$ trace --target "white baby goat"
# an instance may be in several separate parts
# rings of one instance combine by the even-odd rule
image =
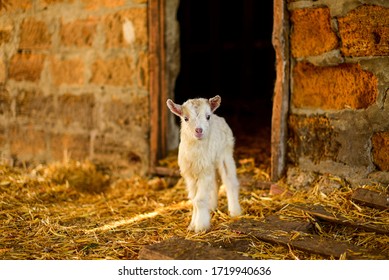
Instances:
[[[235,162],[233,158],[234,138],[231,129],[223,118],[212,113],[220,106],[221,100],[221,96],[216,96],[208,100],[203,98],[190,99],[181,105],[175,104],[171,99],[167,100],[167,105],[171,112],[175,114],[181,118],[181,139],[179,147],[178,160],[181,174],[186,183],[189,197],[193,204],[193,210],[191,222],[188,229],[197,232],[210,229],[211,211],[216,210],[218,201],[218,188],[216,182],[216,168],[219,173],[227,193],[228,209],[231,216],[237,216],[241,214],[241,208],[239,202],[239,182],[237,178]]]

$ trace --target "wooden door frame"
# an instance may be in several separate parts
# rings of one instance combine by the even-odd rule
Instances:
[[[286,0],[274,0],[273,11],[273,27],[272,42],[275,50],[276,58],[276,79],[274,89],[272,118],[271,139],[271,180],[276,181],[281,178],[285,170],[286,166],[287,140],[287,134],[288,130],[287,125],[287,121],[289,105],[290,81],[289,40],[289,21]]]
[[[167,125],[168,121],[167,116],[167,107],[165,103],[167,99],[166,70],[166,57],[165,34],[165,0],[148,0],[148,8],[149,58],[149,81],[150,103],[150,146],[149,171],[152,173],[158,162],[158,160],[166,156],[167,150]]]
[[[167,88],[166,65],[165,22],[165,0],[149,0],[148,5],[149,51],[149,77],[150,105],[150,172],[154,171],[159,159],[167,155],[167,133],[168,119],[167,115],[168,111],[165,103],[168,97]],[[287,137],[287,120],[289,104],[289,81],[290,77],[289,70],[289,19],[285,0],[274,0],[273,13],[274,18],[272,40],[276,56],[276,80],[274,88],[271,137],[271,180],[276,181],[281,178],[285,170],[286,163]]]

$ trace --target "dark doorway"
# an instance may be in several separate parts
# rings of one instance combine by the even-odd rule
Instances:
[[[247,0],[181,0],[177,16],[180,24],[181,70],[176,83],[175,94],[176,101],[181,103],[190,98],[201,97],[209,98],[217,94],[222,95],[222,105],[216,113],[226,118],[232,128],[237,139],[237,146],[257,145],[260,141],[262,149],[270,156],[270,134],[273,90],[275,78],[275,56],[271,41],[273,18],[273,1]]]

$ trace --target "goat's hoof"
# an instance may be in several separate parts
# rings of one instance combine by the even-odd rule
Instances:
[[[218,205],[217,200],[216,202],[210,203],[210,211],[213,212],[217,210]]]
[[[203,233],[207,232],[210,228],[211,227],[207,227],[199,228],[200,227],[194,229],[195,234],[196,233]]]
[[[195,228],[195,232],[197,233],[201,232],[205,232],[209,230],[210,228],[210,223],[205,223],[207,224],[197,225]]]
[[[192,224],[192,223],[187,227],[188,231],[194,231],[195,233],[204,232],[208,231],[210,228],[211,227],[210,224],[206,224],[200,225]]]
[[[228,212],[230,212],[230,216],[232,217],[236,217],[241,215],[242,213],[241,208],[240,210],[240,206],[238,209],[235,209]]]
[[[195,231],[195,227],[192,223],[188,226],[187,230],[190,231]]]

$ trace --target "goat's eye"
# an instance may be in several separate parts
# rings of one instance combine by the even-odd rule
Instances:
[[[188,117],[184,117],[185,122],[188,122],[189,120],[189,118]]]
[[[210,115],[206,115],[206,119],[209,120],[210,120]]]

